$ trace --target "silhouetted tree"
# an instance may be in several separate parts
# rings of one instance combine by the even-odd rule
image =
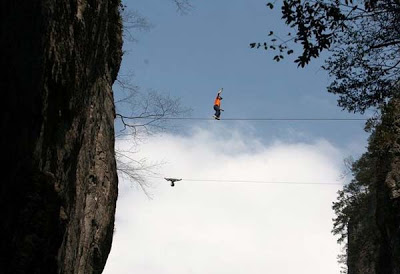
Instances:
[[[269,42],[251,43],[250,47],[279,51],[274,60],[279,61],[287,54],[293,54],[292,43],[300,44],[303,52],[293,61],[303,68],[311,59],[319,57],[322,51],[328,50],[331,54],[323,68],[328,71],[333,80],[327,91],[339,95],[338,106],[353,112],[363,112],[370,107],[374,107],[386,102],[399,91],[398,86],[400,78],[400,0],[365,0],[361,1],[351,0],[285,0],[281,6],[282,17],[286,24],[295,30],[295,34],[289,33],[284,40],[271,30]],[[267,7],[274,8],[274,3],[268,3]]]

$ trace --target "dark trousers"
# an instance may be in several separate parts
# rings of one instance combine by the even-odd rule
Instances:
[[[221,113],[220,107],[218,105],[214,105],[215,115],[218,119],[219,118]]]

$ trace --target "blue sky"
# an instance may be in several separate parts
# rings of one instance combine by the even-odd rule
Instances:
[[[182,104],[193,109],[192,117],[211,117],[213,100],[216,92],[220,87],[224,88],[224,99],[221,106],[225,109],[223,118],[340,118],[359,118],[361,115],[349,114],[336,106],[337,96],[325,92],[330,78],[320,67],[323,60],[315,60],[306,69],[298,68],[293,62],[293,58],[288,58],[278,63],[272,60],[273,53],[249,48],[249,42],[263,41],[270,30],[284,34],[289,31],[279,18],[278,10],[271,11],[262,0],[244,1],[224,1],[192,2],[193,8],[188,15],[177,14],[173,1],[125,1],[128,8],[137,11],[149,20],[153,27],[149,32],[133,33],[138,42],[134,43],[125,42],[124,48],[128,52],[124,55],[121,73],[134,72],[134,82],[143,89],[149,88],[181,98]],[[307,138],[322,137],[340,146],[347,147],[353,145],[354,141],[362,148],[367,136],[363,131],[363,122],[339,122],[256,122],[252,123],[266,139],[273,136],[286,138],[287,129],[303,132]],[[351,152],[357,154],[356,148]]]
[[[186,15],[177,14],[173,1],[159,0],[124,1],[128,9],[136,10],[154,26],[147,32],[134,32],[137,43],[125,42],[121,74],[134,73],[134,83],[143,90],[152,89],[180,98],[183,104],[192,109],[192,117],[211,118],[213,101],[219,88],[224,87],[222,121],[175,121],[181,129],[149,137],[142,143],[117,140],[116,147],[124,151],[134,147],[130,158],[163,164],[155,171],[158,175],[149,178],[153,200],[148,200],[132,182],[120,176],[120,194],[117,205],[116,228],[113,245],[105,273],[185,274],[190,273],[275,273],[279,274],[300,273],[314,274],[325,273],[340,273],[336,258],[340,249],[331,233],[333,213],[331,207],[340,186],[246,185],[201,183],[193,184],[184,181],[172,189],[162,178],[163,176],[202,179],[316,182],[337,183],[343,170],[342,160],[350,154],[356,158],[364,152],[368,135],[363,131],[364,121],[258,121],[224,121],[223,118],[367,118],[358,114],[349,114],[336,106],[337,97],[325,91],[330,79],[321,68],[322,60],[315,60],[306,69],[297,68],[291,57],[278,63],[272,60],[273,55],[263,50],[250,49],[249,43],[263,41],[270,30],[283,34],[289,31],[283,24],[277,10],[271,11],[263,0],[231,1],[192,1],[193,9]]]

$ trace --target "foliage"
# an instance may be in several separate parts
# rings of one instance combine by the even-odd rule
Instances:
[[[340,236],[338,242],[341,243],[345,241],[347,236],[347,226],[351,218],[354,218],[360,211],[359,209],[363,206],[366,201],[368,196],[372,193],[372,184],[374,176],[374,160],[369,153],[366,153],[357,161],[353,163],[352,172],[355,178],[349,184],[344,186],[342,190],[338,191],[338,201],[333,203],[333,208],[337,216],[334,220],[334,226],[333,233]]]
[[[261,47],[265,49],[279,50],[278,54],[274,56],[274,60],[279,61],[284,58],[285,54],[292,54],[293,50],[288,48],[290,43],[300,44],[303,52],[294,60],[300,67],[304,67],[314,58],[319,57],[322,51],[328,50],[331,54],[323,67],[334,79],[328,88],[329,92],[339,95],[338,105],[349,111],[363,113],[368,107],[375,107],[393,97],[396,86],[400,80],[400,0],[313,0],[284,0],[281,8],[282,18],[286,24],[297,31],[294,35],[288,32],[287,39],[282,39],[271,31],[269,34],[271,38],[269,42],[249,44],[252,48]],[[267,6],[272,9],[275,3],[268,3]]]
[[[400,78],[400,3],[395,9],[388,1],[388,6],[380,1],[377,1],[373,11],[361,11],[356,13],[350,18],[350,22],[346,24],[346,31],[337,35],[336,41],[341,44],[332,49],[332,55],[327,61],[325,67],[335,79],[328,88],[329,92],[340,95],[339,102],[339,106],[346,108],[350,111],[359,112],[363,112],[369,107],[378,105],[386,101],[394,96],[395,87]]]
[[[378,218],[382,218],[382,204],[378,203],[377,199],[382,196],[382,187],[390,177],[389,172],[398,174],[398,169],[393,170],[393,163],[396,163],[399,149],[398,145],[399,127],[400,103],[399,98],[395,97],[388,103],[381,107],[381,118],[372,125],[367,125],[372,132],[369,140],[368,151],[357,161],[352,164],[352,173],[354,177],[350,184],[346,185],[338,193],[337,201],[333,203],[333,208],[337,217],[334,220],[333,234],[338,235],[338,242],[345,244],[346,250],[344,256],[350,273],[375,273],[375,267],[379,264],[380,248],[382,248],[382,232],[378,227]]]
[[[333,234],[338,235],[338,242],[345,244],[345,253],[339,256],[342,263],[346,263],[349,268],[368,255],[368,260],[362,263],[363,267],[367,265],[373,264],[374,260],[372,259],[376,246],[376,228],[373,221],[375,212],[374,207],[374,201],[375,193],[374,186],[376,170],[376,158],[371,153],[367,152],[357,161],[353,165],[352,170],[354,178],[350,184],[343,186],[343,190],[338,191],[338,196],[337,201],[333,203],[333,209],[336,215],[334,219]]]

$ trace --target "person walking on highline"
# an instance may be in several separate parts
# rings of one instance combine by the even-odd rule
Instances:
[[[218,92],[215,100],[214,105],[215,114],[213,116],[215,119],[220,120],[220,115],[222,110],[223,111],[224,110],[220,108],[221,102],[222,98],[223,99],[220,95],[222,93],[223,89],[222,87]]]

